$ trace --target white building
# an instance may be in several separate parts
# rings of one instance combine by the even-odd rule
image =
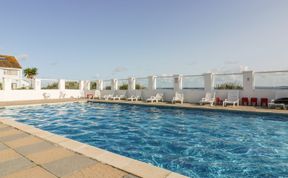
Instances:
[[[12,82],[11,85],[12,88],[18,88],[27,85],[27,82],[23,81],[22,78],[22,67],[14,56],[2,55],[0,55],[0,78],[3,82],[3,78],[7,78],[11,79]]]

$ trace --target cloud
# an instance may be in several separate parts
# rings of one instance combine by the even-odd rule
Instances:
[[[124,72],[128,70],[127,68],[122,66],[117,66],[119,67],[114,68],[112,72],[115,73],[119,73]]]
[[[240,65],[239,68],[240,66],[240,72],[247,71],[249,70],[249,67],[244,65]]]
[[[18,54],[17,59],[21,61],[25,61],[29,59],[29,55],[27,54],[21,54],[23,55],[19,55]]]
[[[224,61],[224,64],[229,65],[234,65],[239,64],[239,61],[235,60],[228,60]]]
[[[59,63],[55,62],[52,62],[48,64],[51,66],[55,66]]]
[[[236,66],[232,66],[226,67],[228,66],[223,66],[219,68],[214,68],[208,71],[208,73],[217,73],[221,74],[230,73],[236,73],[245,71],[249,70],[249,67],[245,65],[236,65],[238,66],[234,65]]]

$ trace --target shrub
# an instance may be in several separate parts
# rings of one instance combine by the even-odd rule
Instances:
[[[215,89],[243,89],[243,88],[240,84],[236,83],[222,83],[224,84],[220,84],[216,85]]]
[[[122,90],[128,90],[128,84],[121,84],[123,85],[119,86],[119,89]]]
[[[97,88],[97,83],[95,82],[91,82],[90,90],[91,89],[92,90],[96,90]]]
[[[135,88],[138,90],[141,89],[146,89],[146,87],[139,85],[141,84],[136,84]]]
[[[79,82],[70,81],[69,83],[69,81],[65,83],[65,89],[79,89],[80,87],[80,86]]]
[[[44,89],[58,89],[58,83],[56,82],[49,84],[45,87],[41,88]]]

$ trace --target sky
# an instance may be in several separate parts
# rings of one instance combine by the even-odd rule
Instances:
[[[255,71],[274,70],[288,70],[288,0],[282,0],[188,0],[74,0],[0,0],[0,54],[14,55],[18,58],[23,68],[30,67],[37,67],[39,71],[39,78],[92,79],[103,79],[137,77],[143,77],[151,75],[196,74],[211,72],[219,73],[226,72],[238,72],[247,68]]]

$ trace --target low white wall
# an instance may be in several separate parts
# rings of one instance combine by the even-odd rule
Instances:
[[[260,104],[260,99],[263,98],[268,98],[269,101],[273,99],[275,99],[276,95],[278,95],[278,97],[288,97],[288,90],[284,90],[262,89],[256,89],[249,92],[249,91],[242,90],[238,90],[240,99],[243,97],[247,97],[249,98],[254,97],[258,98],[258,104]],[[175,90],[171,89],[162,89],[150,90],[146,89],[144,90],[134,90],[130,92],[141,96],[143,100],[145,100],[151,96],[155,96],[157,92],[158,93],[163,93],[164,95],[164,101],[170,102],[175,94]],[[184,89],[182,90],[178,90],[179,93],[183,93],[184,95],[184,102],[191,103],[198,103],[205,95],[205,90],[197,89]],[[129,92],[126,90],[118,90],[114,91],[110,90],[102,90],[101,92],[101,96],[103,96],[109,94],[123,94],[127,96]],[[216,95],[216,97],[218,97],[222,99],[226,99],[229,91],[236,91],[234,90],[214,90]],[[87,93],[94,93],[94,91],[87,91]]]
[[[52,90],[11,90],[7,91],[1,90],[0,93],[0,101],[10,101],[29,100],[35,100],[44,99],[44,98],[43,94],[46,93],[51,96],[48,98],[51,99],[59,99],[61,91],[59,90],[54,90],[50,89]],[[65,98],[77,98],[84,97],[84,95],[83,91],[77,90],[64,90],[63,93],[65,93]]]

